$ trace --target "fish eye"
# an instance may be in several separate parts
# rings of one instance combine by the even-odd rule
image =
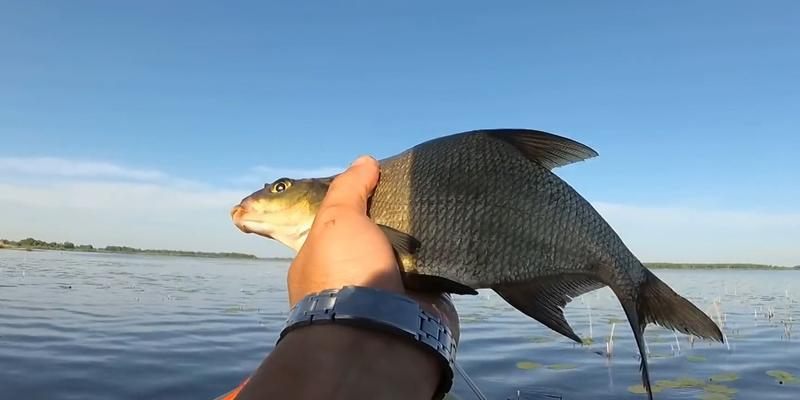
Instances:
[[[290,188],[292,184],[291,180],[290,180],[286,178],[283,178],[278,180],[271,186],[270,191],[273,193],[281,193],[285,191],[289,188]]]

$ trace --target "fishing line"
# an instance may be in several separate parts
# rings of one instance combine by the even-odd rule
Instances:
[[[456,370],[461,377],[467,384],[479,400],[488,400],[485,396],[480,390],[472,379],[468,375],[459,363],[456,362],[455,365]]]

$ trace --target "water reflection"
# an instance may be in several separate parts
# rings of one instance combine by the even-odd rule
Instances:
[[[210,398],[228,390],[253,370],[272,347],[286,315],[285,263],[272,262],[48,252],[22,252],[0,251],[0,381],[2,397],[61,399]],[[750,399],[800,399],[800,366],[800,352],[795,325],[800,309],[800,271],[655,271],[658,275],[723,325],[730,346],[708,343],[653,326],[646,331],[652,379],[661,383],[658,399],[715,398]],[[560,395],[565,399],[644,399],[631,388],[639,383],[638,356],[621,307],[607,288],[575,299],[566,310],[566,317],[586,343],[578,345],[517,312],[491,291],[481,291],[478,296],[456,298],[462,318],[462,342],[458,360],[488,399],[542,399]],[[461,399],[475,398],[462,380],[455,385]]]

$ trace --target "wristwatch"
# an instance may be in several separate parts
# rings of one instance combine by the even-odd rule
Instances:
[[[453,370],[457,345],[449,328],[438,319],[422,309],[416,301],[406,296],[374,288],[354,286],[346,286],[340,289],[325,290],[305,297],[293,307],[278,340],[279,343],[289,332],[304,326],[324,324],[341,324],[378,330],[407,338],[435,355],[442,364],[443,375],[433,399],[442,399],[452,386]]]

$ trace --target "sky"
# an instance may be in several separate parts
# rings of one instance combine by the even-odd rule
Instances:
[[[0,237],[155,248],[246,252],[264,256],[288,256],[292,251],[272,241],[239,232],[230,222],[229,208],[274,178],[330,175],[362,153],[384,158],[431,138],[472,129],[510,127],[538,129],[570,137],[598,150],[599,157],[554,171],[590,201],[643,261],[747,262],[800,265],[800,3],[795,1],[537,2],[406,1],[276,2],[139,1],[135,2],[0,0]]]

